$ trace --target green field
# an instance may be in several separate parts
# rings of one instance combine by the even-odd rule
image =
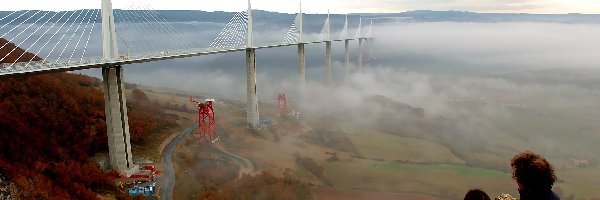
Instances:
[[[418,164],[398,162],[393,162],[389,163],[374,163],[369,166],[382,170],[396,172],[398,171],[414,173],[434,173],[449,174],[453,174],[461,176],[468,176],[482,178],[498,178],[498,179],[510,177],[509,174],[504,172],[493,170],[479,168],[475,168],[462,165],[444,164]]]
[[[367,158],[376,159],[382,159],[388,161],[396,161],[438,163],[464,164],[466,162],[455,155],[446,147],[437,143],[420,139],[401,137],[374,131],[357,129],[353,128],[353,129],[344,130],[361,155]]]
[[[324,165],[327,174],[330,180],[336,188],[348,190],[353,189],[376,191],[395,192],[407,192],[420,193],[457,199],[463,195],[467,191],[472,188],[482,188],[492,195],[499,195],[501,192],[516,194],[515,185],[510,174],[498,171],[469,167],[461,165],[438,164],[413,164],[397,162],[386,163],[380,162],[369,162],[359,164],[337,163],[327,163]]]
[[[475,168],[462,165],[466,163],[445,146],[430,140],[402,137],[374,131],[367,131],[353,128],[344,130],[361,154],[368,158],[383,159],[387,162],[372,162],[360,164],[329,164],[326,168],[331,180],[335,186],[344,189],[359,189],[395,192],[417,192],[455,198],[471,188],[482,188],[493,196],[503,193],[516,194],[515,184],[509,173],[481,168]],[[576,168],[570,158],[597,158],[597,154],[592,150],[600,141],[596,135],[599,127],[586,118],[572,114],[530,110],[508,111],[507,116],[488,116],[496,129],[487,130],[485,145],[475,146],[480,150],[455,145],[451,147],[464,159],[481,164],[487,168],[502,169],[508,170],[510,159],[515,153],[529,149],[546,156],[555,167],[559,181],[555,185],[555,190],[563,192],[564,197],[574,194],[577,199],[589,199],[593,197],[600,197],[600,179],[600,168]],[[438,164],[414,164],[414,163],[440,163]]]
[[[481,116],[489,121],[496,130],[483,129],[486,131],[499,131],[489,137],[509,136],[511,137],[493,138],[494,140],[502,142],[504,149],[513,149],[518,151],[522,151],[526,149],[532,150],[543,154],[549,154],[554,157],[569,156],[592,158],[599,158],[595,152],[590,152],[590,149],[594,149],[600,141],[598,134],[600,127],[597,122],[597,115],[592,115],[587,112],[580,111],[582,108],[575,107],[569,110],[567,109],[555,110],[559,108],[534,107],[525,109],[507,109],[501,114],[497,113],[484,115]],[[467,109],[467,112],[478,113],[479,111],[472,109]],[[486,149],[491,152],[499,153],[497,149]],[[560,151],[553,147],[560,146]]]
[[[600,198],[600,191],[597,189],[600,188],[600,168],[596,167],[591,168],[574,168],[563,170],[557,170],[556,173],[560,182],[554,186],[559,187],[564,191],[565,195],[575,194],[575,197],[588,199],[592,197]]]
[[[573,193],[577,199],[600,198],[600,178],[599,157],[596,150],[600,140],[598,136],[600,126],[597,122],[598,113],[591,110],[584,112],[579,107],[558,109],[534,105],[529,108],[516,108],[491,104],[484,106],[456,106],[456,111],[450,112],[449,116],[437,117],[394,119],[372,124],[322,118],[315,120],[313,128],[329,143],[338,144],[341,137],[353,147],[353,151],[367,158],[336,162],[323,162],[328,178],[338,190],[362,190],[392,192],[406,192],[421,193],[459,200],[467,190],[474,188],[482,188],[492,196],[496,196],[502,193],[517,194],[515,181],[510,176],[510,160],[517,153],[530,150],[542,155],[552,163],[559,180],[555,185],[555,189],[562,192],[563,197],[568,197]],[[590,168],[580,168],[574,165],[573,159],[581,159],[590,161]],[[336,114],[343,117],[348,114]]]

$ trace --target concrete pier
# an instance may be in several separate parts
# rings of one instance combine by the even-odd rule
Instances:
[[[247,123],[252,127],[258,127],[259,125],[258,97],[257,97],[256,74],[256,56],[254,48],[248,48],[246,51],[247,78]]]
[[[364,56],[364,40],[363,38],[359,38],[359,43],[358,60],[358,65],[360,70],[363,71],[364,71],[363,54]]]
[[[349,41],[351,40],[346,39],[345,42],[345,53],[344,55],[345,73],[347,76],[349,73],[350,64]]]
[[[108,139],[109,151],[109,156],[111,168],[117,171],[123,175],[129,176],[136,172],[137,166],[133,165],[131,149],[127,110],[124,84],[123,77],[123,68],[120,66],[115,66],[113,67],[106,67],[102,68],[103,82],[103,89],[105,101],[105,110]]]
[[[102,68],[103,82],[103,89],[105,101],[105,111],[109,151],[109,158],[111,168],[128,177],[132,175],[138,171],[138,166],[133,164],[132,158],[128,120],[123,74],[123,70],[122,66],[106,66]],[[111,0],[102,0],[102,20],[103,58],[109,60],[118,58],[117,37],[115,27],[112,5]]]
[[[300,95],[304,96],[306,82],[305,63],[305,47],[303,43],[299,43],[301,44],[298,44],[298,84]]]
[[[332,64],[332,42],[330,41],[326,41],[326,64],[328,79],[328,83],[331,87],[333,85]]]

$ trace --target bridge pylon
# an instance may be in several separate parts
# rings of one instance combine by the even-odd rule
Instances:
[[[109,60],[117,58],[118,56],[117,38],[113,12],[111,0],[102,0],[102,26],[103,48],[103,59]]]
[[[253,47],[253,20],[252,11],[251,0],[248,0],[248,11],[247,9],[248,15],[247,34],[247,40],[246,47],[249,48]]]
[[[102,68],[103,82],[103,89],[105,101],[105,112],[108,140],[110,165],[112,169],[128,177],[137,172],[137,167],[133,163],[131,149],[127,110],[123,74],[123,67],[118,65],[116,66],[106,66]],[[111,0],[102,0],[102,26],[103,48],[103,58],[106,60],[115,60],[118,56],[117,38]]]
[[[333,84],[332,55],[332,49],[331,30],[331,26],[329,10],[328,11],[327,18],[325,22],[324,28],[325,34],[324,38],[326,46],[326,60],[327,80],[327,84],[330,86],[334,85]]]

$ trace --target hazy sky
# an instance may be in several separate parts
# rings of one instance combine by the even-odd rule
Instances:
[[[432,10],[454,10],[484,12],[541,13],[600,13],[600,0],[594,0],[367,0],[303,0],[303,6],[306,13],[326,13],[328,8],[334,13],[397,12],[401,11],[425,9]],[[245,0],[129,0],[113,0],[114,8],[130,8],[131,4],[140,5],[150,5],[156,9],[200,10],[213,11],[239,11],[245,9],[247,5]],[[31,0],[15,1],[5,0],[0,10],[16,10],[29,9],[52,10],[68,10],[86,8],[100,8],[100,0]],[[299,0],[253,0],[253,7],[257,9],[291,13],[297,13]]]

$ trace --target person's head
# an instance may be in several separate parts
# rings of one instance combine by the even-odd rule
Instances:
[[[464,198],[464,200],[491,200],[489,196],[483,191],[479,189],[473,189],[469,191],[468,191]]]
[[[552,165],[544,158],[530,151],[525,152],[521,153],[512,158],[511,165],[513,170],[512,175],[516,181],[519,187],[519,190],[540,191],[551,189],[556,179]]]

